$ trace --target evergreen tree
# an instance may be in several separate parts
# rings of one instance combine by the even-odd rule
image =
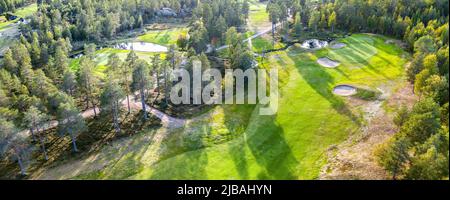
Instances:
[[[58,132],[60,136],[65,136],[67,135],[71,137],[74,152],[78,152],[78,149],[76,143],[76,139],[79,134],[87,129],[85,122],[83,118],[78,110],[73,104],[69,103],[61,103],[58,109],[58,113],[57,118],[59,123],[58,128]]]

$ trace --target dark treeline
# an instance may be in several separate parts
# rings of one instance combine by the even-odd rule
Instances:
[[[17,8],[19,8],[30,4],[36,2],[36,0],[0,0],[0,14],[2,14],[8,12],[15,12]]]

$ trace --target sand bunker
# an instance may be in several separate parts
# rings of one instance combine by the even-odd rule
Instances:
[[[127,50],[133,50],[141,52],[167,52],[168,50],[168,48],[167,47],[156,44],[143,42],[132,42],[128,43],[122,43],[115,46],[114,48],[118,49]]]
[[[357,89],[355,87],[348,85],[338,85],[333,89],[333,93],[340,96],[351,96],[356,94],[357,93]]]
[[[333,43],[335,44],[331,45],[331,48],[334,49],[338,49],[346,47],[346,44],[344,43]]]
[[[310,39],[312,40],[307,40],[302,43],[301,46],[302,48],[315,50],[323,48],[327,46],[328,46],[328,42],[327,41],[323,41],[315,39]]]
[[[324,67],[329,68],[335,68],[339,66],[340,64],[341,63],[332,60],[328,58],[324,57],[325,58],[319,58],[316,62]]]

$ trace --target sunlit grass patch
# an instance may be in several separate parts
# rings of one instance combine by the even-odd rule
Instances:
[[[168,46],[174,44],[176,44],[178,37],[183,34],[187,34],[188,30],[187,28],[169,28],[171,29],[163,30],[158,30],[150,31],[138,37],[137,40],[145,42]]]
[[[109,58],[113,53],[117,54],[122,61],[125,61],[127,57],[130,52],[130,50],[125,50],[110,48],[103,48],[103,49],[96,51],[94,60],[96,64],[95,72],[99,77],[104,78],[106,77],[105,73],[108,68],[108,64]],[[158,53],[144,52],[135,52],[138,57],[146,61],[150,64],[153,58],[153,56],[157,54]],[[80,59],[79,58],[75,58],[70,60],[69,68],[74,71],[78,71],[79,69],[79,63]],[[160,53],[161,57],[161,59],[165,59],[166,54],[162,53]]]

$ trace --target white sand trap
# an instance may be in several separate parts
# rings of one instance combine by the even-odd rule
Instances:
[[[346,44],[344,43],[336,43],[332,45],[331,48],[334,49],[340,49],[346,47]]]
[[[323,41],[316,39],[311,39],[309,40],[304,41],[301,45],[302,48],[307,49],[316,50],[321,49],[329,45],[327,41]]]
[[[329,68],[335,68],[339,66],[340,64],[341,63],[332,60],[328,58],[324,57],[325,58],[319,58],[316,62],[324,67]]]
[[[122,43],[115,46],[116,49],[130,50],[132,49],[139,52],[168,52],[168,48],[164,46],[156,44],[143,42],[132,42],[128,43]]]
[[[357,89],[355,87],[348,85],[338,85],[333,89],[333,93],[340,96],[351,96],[356,94],[357,93]]]

